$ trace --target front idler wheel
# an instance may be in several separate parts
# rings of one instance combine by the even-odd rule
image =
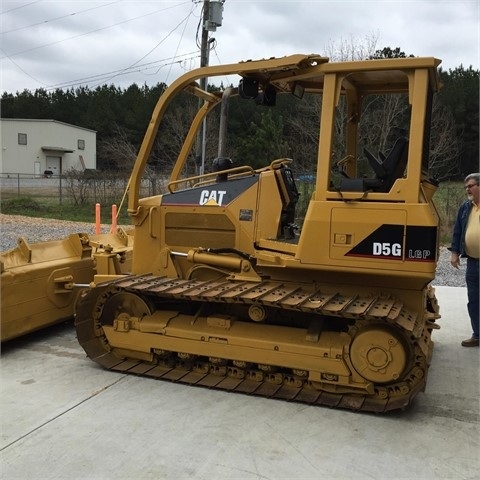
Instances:
[[[392,327],[381,325],[367,327],[359,332],[354,338],[350,347],[350,357],[352,365],[359,374],[367,380],[379,384],[387,384],[397,382],[401,380],[410,363],[412,355],[410,350],[401,332]]]

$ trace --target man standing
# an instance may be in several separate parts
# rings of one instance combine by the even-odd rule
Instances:
[[[451,252],[451,263],[453,267],[458,268],[460,264],[460,256],[467,258],[466,279],[468,301],[467,306],[471,322],[473,334],[470,339],[462,341],[461,345],[465,347],[479,347],[479,341],[479,268],[480,246],[480,206],[479,202],[480,192],[480,173],[472,173],[466,177],[464,181],[468,199],[460,207],[457,216],[453,231],[452,240],[452,244],[449,249]]]

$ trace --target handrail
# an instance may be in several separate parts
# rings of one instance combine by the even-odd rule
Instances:
[[[200,180],[196,185],[200,185],[207,182],[210,177],[215,177],[221,174],[235,175],[244,174],[250,174],[254,175],[255,171],[252,167],[246,165],[216,172],[211,172],[204,174],[190,177],[169,182],[167,186],[170,193],[173,193],[176,189],[172,187],[182,183],[192,182],[196,180]]]

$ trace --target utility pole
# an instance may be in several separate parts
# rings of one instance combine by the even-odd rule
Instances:
[[[204,0],[203,8],[202,27],[200,63],[200,67],[205,67],[209,65],[209,52],[214,39],[209,37],[209,32],[216,31],[217,27],[222,25],[222,16],[224,0]],[[206,138],[206,118],[202,124],[202,133],[197,138],[196,157],[196,161],[199,168],[199,174],[203,175],[205,168]],[[208,87],[208,77],[200,78],[200,88],[206,91]],[[199,100],[201,106],[203,100]]]
[[[203,13],[202,29],[201,44],[201,48],[200,67],[208,66],[209,62],[209,49],[208,40],[209,30],[207,30],[207,27],[209,19],[210,1],[208,0],[204,0]],[[206,79],[201,79],[202,88],[205,88],[206,84]]]
[[[208,40],[209,32],[206,28],[209,16],[209,0],[204,0],[202,28],[201,46],[200,63],[200,67],[208,66],[209,62],[209,46]],[[197,159],[199,153],[200,157],[199,175],[203,175],[205,170],[206,140],[206,119],[203,119],[202,126],[201,136],[198,140],[197,147]],[[200,79],[200,86],[202,90],[207,90],[208,78],[204,77]],[[200,106],[202,102],[200,98],[199,102]]]

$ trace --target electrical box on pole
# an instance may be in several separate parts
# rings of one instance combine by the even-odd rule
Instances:
[[[216,28],[222,26],[223,12],[223,5],[225,0],[219,1],[210,1],[209,4],[208,17],[206,21],[204,26],[205,30],[210,31],[216,31]]]

